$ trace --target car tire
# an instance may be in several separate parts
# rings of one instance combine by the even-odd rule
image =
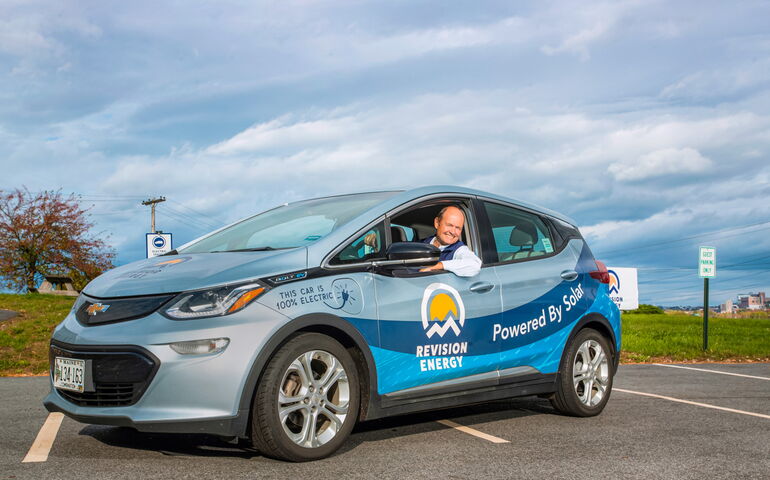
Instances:
[[[331,455],[345,442],[357,420],[360,400],[359,381],[356,367],[351,355],[341,344],[332,338],[318,333],[302,333],[292,338],[277,351],[268,363],[257,387],[252,413],[251,434],[253,444],[261,453],[274,458],[298,462],[320,459]]]
[[[550,399],[551,403],[555,409],[564,414],[573,416],[586,417],[598,415],[604,408],[611,394],[614,373],[612,358],[612,351],[606,338],[596,330],[586,328],[578,332],[570,344],[561,365],[556,392]]]

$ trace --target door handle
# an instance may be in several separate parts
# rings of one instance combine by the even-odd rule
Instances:
[[[494,288],[494,284],[485,282],[479,282],[470,286],[469,289],[471,292],[478,293],[485,293],[490,291]]]
[[[572,270],[566,270],[562,272],[561,273],[561,278],[568,281],[573,281],[577,279],[578,278],[578,274],[576,271]]]

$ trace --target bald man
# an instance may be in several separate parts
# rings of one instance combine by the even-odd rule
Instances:
[[[423,243],[429,243],[439,248],[441,252],[439,263],[429,267],[422,268],[419,272],[425,272],[439,270],[446,270],[463,277],[472,277],[479,273],[482,262],[460,239],[465,220],[464,213],[460,208],[453,206],[447,206],[442,209],[434,220],[434,226],[436,230],[436,234],[423,240]]]

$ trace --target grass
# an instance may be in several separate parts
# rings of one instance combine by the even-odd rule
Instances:
[[[0,309],[17,311],[19,315],[9,320],[0,322],[0,376],[46,374],[48,370],[48,345],[54,327],[65,318],[76,298],[41,294],[16,295],[12,294],[0,294]]]
[[[770,319],[767,314],[757,315],[753,318],[733,318],[709,317],[709,349],[703,352],[703,318],[682,314],[624,314],[622,318],[623,322],[622,354],[621,359],[624,363],[643,362],[707,362],[711,361],[732,362],[770,361]]]
[[[709,319],[710,347],[707,352],[702,352],[702,318],[680,314],[624,314],[623,319],[623,349],[621,360],[625,363],[648,362],[706,362],[710,361],[737,362],[770,361],[770,318],[765,314],[754,314],[752,318],[724,318],[714,317]],[[40,294],[17,295],[0,293],[0,309],[17,311],[20,315],[10,320],[0,322],[0,376],[46,374],[48,370],[48,343],[54,327],[66,316],[74,302],[74,298]]]

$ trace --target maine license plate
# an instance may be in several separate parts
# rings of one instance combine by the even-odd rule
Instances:
[[[85,360],[74,359],[61,357],[56,357],[55,360],[53,384],[56,388],[80,392],[84,391]]]

